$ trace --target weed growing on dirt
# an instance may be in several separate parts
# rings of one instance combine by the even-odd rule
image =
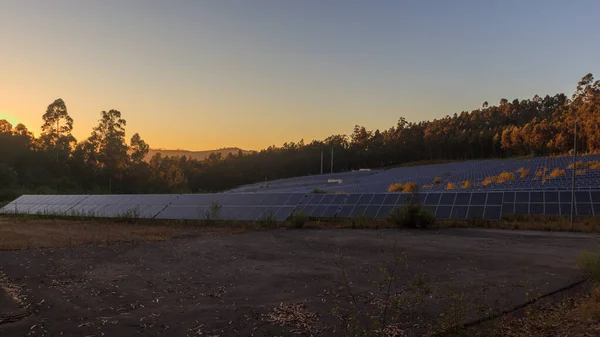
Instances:
[[[292,228],[299,229],[304,228],[305,224],[308,222],[309,218],[308,216],[301,212],[300,212],[293,214],[290,219],[292,227]]]
[[[360,215],[359,216],[355,216],[350,219],[351,228],[353,229],[362,228],[366,226],[368,222],[368,218],[364,216]]]
[[[584,270],[587,275],[589,279],[596,283],[600,284],[600,253],[596,252],[584,251],[577,259],[577,266]]]

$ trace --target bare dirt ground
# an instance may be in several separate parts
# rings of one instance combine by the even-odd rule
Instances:
[[[278,229],[274,230],[213,237],[192,236],[160,242],[117,244],[105,246],[50,248],[0,252],[0,336],[284,336],[299,334],[324,336],[351,335],[361,329],[377,331],[382,335],[419,335],[514,307],[535,297],[581,281],[584,275],[575,265],[575,258],[582,250],[597,248],[598,236],[594,234],[580,234],[466,229],[415,231],[386,229],[378,230],[300,230]]]

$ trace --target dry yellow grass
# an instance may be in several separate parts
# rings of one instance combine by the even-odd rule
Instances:
[[[403,189],[404,191],[404,184],[399,183],[395,183],[388,186],[388,192],[402,192]]]
[[[548,169],[544,167],[545,168],[539,169],[537,170],[535,175],[537,176],[535,177],[541,177],[545,176],[548,170]]]
[[[418,185],[414,182],[409,182],[405,183],[395,183],[388,186],[388,192],[408,192],[406,193],[414,192],[418,190]]]
[[[488,185],[496,182],[496,177],[494,176],[489,176],[491,177],[486,177],[482,182],[481,184],[484,186],[486,186]]]
[[[587,161],[587,166],[589,169],[596,170],[600,170],[600,162],[598,161],[589,161],[588,163]]]
[[[551,177],[549,178],[557,178],[563,176],[567,175],[566,174],[565,170],[563,169],[558,168],[554,168],[551,172],[549,176]]]
[[[461,182],[461,188],[464,189],[468,189],[472,187],[472,185],[470,181],[468,180]]]
[[[511,172],[506,172],[506,171],[501,173],[497,176],[496,181],[498,183],[502,183],[510,181],[517,179],[516,178],[515,174]]]
[[[520,168],[516,171],[520,174],[520,178],[522,179],[526,178],[529,174],[530,173],[530,169],[528,168]]]
[[[576,175],[579,176],[584,175],[586,174],[586,170],[584,169],[577,169],[576,171]]]
[[[405,183],[403,188],[403,192],[408,192],[406,193],[414,192],[418,191],[418,184],[417,186],[416,182],[408,182],[406,183]]]
[[[575,166],[577,167],[575,168],[581,168],[585,167],[585,165],[583,161],[577,161],[574,166],[573,162],[572,164],[571,162],[568,166],[568,168],[571,169]]]
[[[404,184],[400,183],[395,183],[388,186],[388,192],[402,192],[404,188]]]
[[[223,226],[219,228],[168,223],[158,224],[135,224],[112,222],[96,222],[88,221],[66,220],[24,219],[10,218],[0,218],[0,250],[14,250],[35,248],[68,247],[86,245],[102,245],[127,242],[134,243],[164,241],[180,235],[219,236],[241,232],[245,229],[240,227],[236,228]]]
[[[446,190],[454,190],[456,189],[456,185],[454,183],[450,182],[449,181],[446,187]]]
[[[426,184],[422,186],[423,189],[427,189],[432,188],[433,185],[428,185]]]

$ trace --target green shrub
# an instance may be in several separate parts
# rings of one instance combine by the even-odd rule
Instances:
[[[365,227],[368,222],[368,219],[364,216],[359,215],[351,218],[351,228],[353,228],[353,229]]]
[[[273,228],[277,227],[277,222],[276,217],[273,211],[267,211],[260,217],[259,221],[263,224],[268,228]]]
[[[427,228],[435,223],[435,218],[433,214],[425,208],[417,203],[409,203],[400,208],[396,208],[391,212],[389,217],[390,221],[400,228]]]
[[[317,188],[315,188],[309,193],[312,194],[325,194],[328,192]]]
[[[303,228],[310,218],[304,214],[305,213],[299,212],[291,216],[291,223],[293,227],[294,228],[298,229]]]
[[[584,270],[589,278],[596,283],[600,283],[600,253],[594,252],[585,251],[577,258],[577,266]]]

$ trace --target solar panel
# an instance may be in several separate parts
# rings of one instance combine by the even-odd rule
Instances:
[[[560,209],[561,215],[566,216],[570,216],[571,212],[571,204],[569,203],[560,203]]]
[[[544,204],[542,203],[531,203],[530,206],[530,214],[533,215],[540,215],[544,214]]]
[[[378,218],[388,218],[395,206],[389,205],[384,205],[382,206],[381,206],[376,216]]]
[[[575,194],[575,199],[576,203],[591,203],[590,191],[576,191]]]
[[[439,202],[441,197],[441,193],[428,193],[424,203],[426,205],[438,205]]]
[[[358,203],[360,205],[369,205],[371,200],[374,196],[374,194],[364,194],[359,198]]]
[[[294,209],[294,207],[286,206],[282,207],[280,207],[280,209],[276,212],[275,216],[275,220],[278,221],[284,221],[290,217]]]
[[[457,193],[456,196],[454,203],[454,205],[463,205],[467,206],[470,204],[471,194],[472,193]]]
[[[354,207],[350,216],[352,217],[363,216],[365,211],[366,211],[367,206],[359,205],[358,205]]]
[[[334,195],[332,194],[327,194],[326,196],[325,194],[319,204],[324,205],[328,205],[333,201],[334,197]]]
[[[384,200],[385,200],[386,194],[381,193],[379,194],[374,194],[374,195],[370,202],[371,205],[379,205],[383,204]]]
[[[439,205],[436,210],[435,217],[439,219],[449,219],[451,214],[452,208],[452,206],[445,206]]]
[[[328,218],[332,218],[336,216],[339,209],[339,206],[328,206],[325,211],[322,215],[322,217]]]
[[[301,211],[304,215],[309,216],[312,214],[317,206],[313,205],[306,205]]]
[[[399,194],[393,193],[389,193],[391,194],[386,194],[386,195],[383,202],[384,205],[396,205],[400,196]]]
[[[488,206],[485,208],[484,219],[491,220],[497,220],[501,219],[502,207],[498,206]]]
[[[592,205],[589,203],[577,203],[576,206],[576,215],[581,216],[592,216],[593,214]]]
[[[377,205],[378,206],[370,205],[372,206],[368,206],[364,214],[364,216],[368,217],[369,218],[376,218],[376,217],[381,206]]]
[[[397,193],[311,194],[288,192],[266,193],[183,194],[179,195],[41,195],[23,195],[0,209],[0,213],[7,213],[17,211],[32,214],[57,214],[94,216],[103,217],[154,217],[164,219],[203,219],[207,217],[223,220],[245,220],[252,221],[274,219],[282,222],[293,212],[306,214],[311,217],[323,218],[365,216],[371,218],[386,218],[393,209],[407,203],[409,198],[416,194]],[[542,215],[556,215],[569,216],[571,206],[571,193],[558,187],[559,180],[552,180],[555,191],[545,190],[489,192],[441,192],[419,193],[415,195],[426,210],[430,210],[439,219],[497,219],[503,214]],[[577,216],[593,216],[600,213],[600,190],[576,190],[575,195],[575,211]]]
[[[562,203],[569,202],[569,203],[571,202],[572,194],[570,191],[562,191],[560,192],[559,193],[560,202]]]
[[[553,192],[546,191],[544,194],[545,201],[546,203],[550,202],[555,203],[559,202],[558,193],[559,192],[551,191]]]
[[[432,214],[434,215],[436,214],[437,206],[433,205],[424,205],[423,207]]]
[[[470,205],[482,205],[482,206],[486,204],[486,201],[488,193],[483,193],[479,192],[481,193],[472,193]],[[498,195],[502,196],[501,194]]]
[[[310,215],[310,217],[322,217],[323,214],[327,208],[327,206],[316,206],[313,211]]]
[[[467,216],[468,206],[454,206],[452,210],[451,217],[451,219],[456,220],[465,220]]]
[[[535,203],[539,202],[540,203],[544,202],[544,196],[543,192],[530,192],[530,202]]]
[[[468,211],[467,218],[470,219],[482,219],[484,214],[484,211],[485,207],[483,206],[470,206]]]
[[[345,218],[350,217],[355,206],[353,205],[346,205],[341,207],[339,212],[338,213],[338,217],[343,217]]]
[[[349,194],[345,203],[349,205],[353,205],[358,203],[359,200],[362,195],[363,194]]]
[[[515,197],[515,202],[518,203],[527,203],[530,201],[529,198],[529,192],[516,192]]]
[[[439,205],[453,205],[456,194],[457,193],[443,193],[440,200]]]
[[[487,198],[486,205],[493,205],[498,206],[502,205],[504,194],[500,192],[490,192],[488,193],[487,194]]]
[[[529,215],[529,204],[527,203],[515,203],[514,214],[523,215]]]
[[[548,215],[560,215],[560,211],[559,204],[557,203],[546,203],[545,206],[545,214]]]
[[[336,205],[340,205],[344,203],[348,195],[346,194],[335,194],[333,199],[331,203],[332,204]]]
[[[503,195],[503,203],[510,203],[515,202],[515,192],[504,192]]]

